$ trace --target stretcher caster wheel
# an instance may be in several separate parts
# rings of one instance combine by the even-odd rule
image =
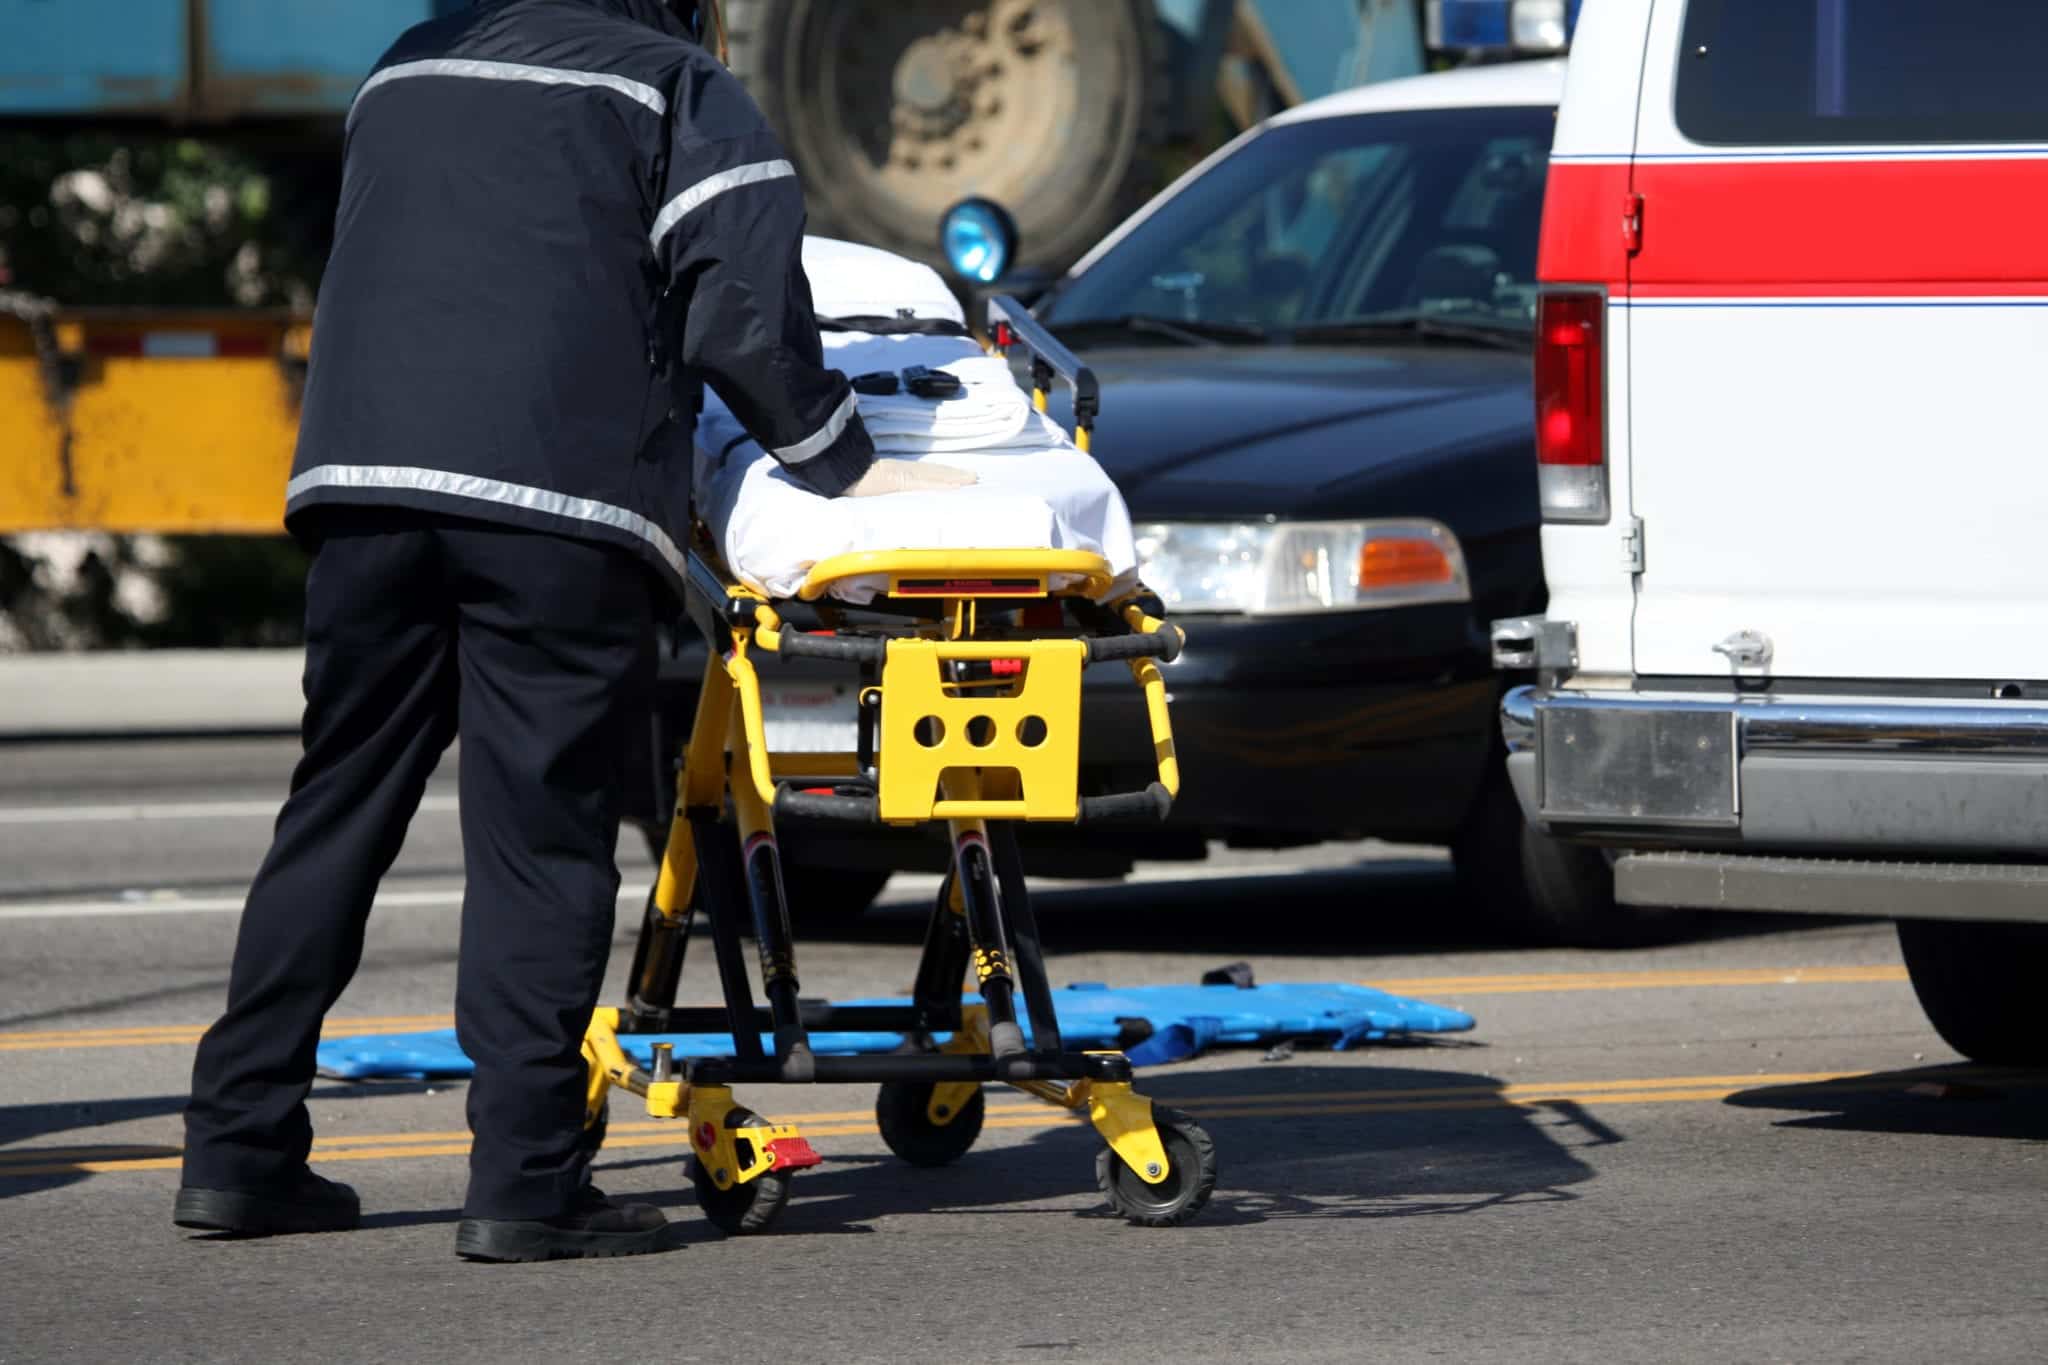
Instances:
[[[769,1170],[751,1180],[720,1190],[701,1157],[692,1155],[688,1170],[700,1205],[709,1221],[724,1233],[735,1236],[765,1232],[780,1215],[788,1200],[791,1172]],[[765,1120],[750,1111],[735,1107],[723,1120],[728,1129],[765,1125]],[[741,1162],[753,1161],[752,1142],[743,1138],[734,1140]]]
[[[984,1092],[977,1087],[946,1124],[935,1123],[930,1114],[930,1104],[936,1087],[935,1083],[891,1081],[879,1086],[875,1116],[883,1139],[893,1153],[915,1166],[936,1167],[953,1163],[973,1146],[983,1127],[985,1108]]]
[[[1154,1105],[1153,1120],[1171,1166],[1166,1179],[1157,1185],[1146,1183],[1106,1145],[1097,1155],[1097,1183],[1117,1213],[1136,1226],[1171,1227],[1188,1223],[1208,1204],[1217,1179],[1216,1154],[1210,1137],[1191,1117],[1177,1110]]]

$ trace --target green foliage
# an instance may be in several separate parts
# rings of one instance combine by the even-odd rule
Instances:
[[[324,130],[230,142],[163,136],[119,137],[101,132],[61,134],[19,130],[0,132],[0,282],[74,306],[308,306],[324,259],[338,183],[338,149]]]
[[[310,307],[327,250],[339,181],[340,137],[332,128],[306,127],[222,141],[178,136],[10,129],[0,132],[0,286],[56,300],[65,306],[172,307]],[[291,644],[301,636],[304,557],[288,539],[193,536],[153,542],[104,537],[63,582],[27,543],[0,544],[0,639],[27,649]],[[154,598],[162,610],[138,617],[129,604]],[[155,591],[121,591],[139,581]]]
[[[237,648],[292,645],[303,641],[305,554],[290,538],[189,536],[168,538],[169,560],[155,577],[164,598],[164,615],[140,628],[139,644],[170,647]]]

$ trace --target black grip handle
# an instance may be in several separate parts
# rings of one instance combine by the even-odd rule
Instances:
[[[1041,362],[1069,384],[1074,393],[1076,415],[1092,418],[1099,410],[1100,385],[1092,369],[1085,365],[1015,298],[1005,295],[989,299],[987,315],[991,330],[1005,326]]]
[[[1185,636],[1178,626],[1163,623],[1157,632],[1151,633],[1089,638],[1087,642],[1087,662],[1153,658],[1170,663],[1179,657],[1185,645]]]
[[[1140,792],[1081,798],[1079,820],[1083,822],[1111,821],[1126,822],[1163,822],[1169,815],[1174,800],[1163,784],[1156,781]]]
[[[887,641],[878,638],[811,635],[785,627],[780,633],[777,652],[786,657],[816,659],[843,662],[879,664],[885,660]]]
[[[787,787],[778,788],[774,808],[775,816],[842,822],[871,824],[879,821],[879,802],[877,797],[811,793]]]

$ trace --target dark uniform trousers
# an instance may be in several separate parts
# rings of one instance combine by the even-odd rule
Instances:
[[[308,580],[304,752],[241,921],[225,1014],[199,1044],[187,1120],[186,1185],[256,1191],[288,1184],[308,1157],[312,1131],[306,1104],[322,1019],[357,970],[372,901],[444,748],[459,735],[459,798],[465,869],[456,1005],[458,1038],[476,1067],[466,1100],[473,1137],[466,1215],[493,1218],[548,1218],[565,1210],[584,1174],[575,1149],[586,1089],[579,1044],[603,981],[620,881],[614,857],[630,727],[643,724],[653,677],[652,617],[657,587],[631,552],[594,542],[392,508],[331,508],[306,517],[314,553]]]

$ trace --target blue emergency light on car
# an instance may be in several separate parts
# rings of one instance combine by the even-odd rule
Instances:
[[[957,204],[946,213],[941,224],[941,254],[951,269],[969,283],[994,284],[1007,272],[1017,249],[1018,231],[1009,213],[991,200],[972,197]]]

